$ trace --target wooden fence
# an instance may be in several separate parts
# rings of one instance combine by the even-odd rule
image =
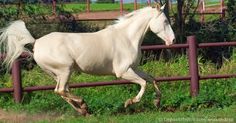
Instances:
[[[206,9],[205,0],[200,0],[198,6],[199,12],[194,13],[197,15],[200,15],[200,22],[203,23],[205,22],[205,15],[220,15],[220,18],[223,19],[225,18],[226,13],[226,9],[224,5],[224,0],[219,0],[220,10],[215,12],[207,12]],[[125,11],[124,10],[124,1],[126,0],[120,0],[120,15],[123,15]],[[52,11],[53,15],[56,15],[56,0],[53,0],[52,3]],[[91,11],[90,6],[90,0],[86,0],[86,11],[88,15]],[[139,9],[138,8],[138,5],[137,0],[133,0],[134,7],[132,8],[135,10]],[[147,6],[150,6],[152,1],[151,0],[147,0]],[[172,0],[169,0],[169,8],[172,8]],[[112,17],[107,20],[113,19],[115,18],[113,17]],[[91,19],[91,20],[93,20],[95,19]],[[89,20],[90,20],[90,19],[86,19]]]
[[[236,41],[227,42],[209,43],[203,43],[197,44],[197,42],[195,36],[188,36],[187,39],[187,43],[185,44],[176,44],[169,46],[162,45],[158,45],[142,46],[142,50],[149,50],[166,49],[187,48],[187,52],[189,63],[189,75],[187,76],[167,77],[160,77],[155,79],[159,82],[177,81],[180,80],[190,80],[190,93],[193,97],[198,95],[200,89],[199,84],[199,80],[212,79],[216,79],[227,78],[236,77],[236,73],[233,74],[217,75],[200,76],[199,74],[197,58],[197,49],[200,48],[212,47],[223,46],[236,46]],[[11,88],[2,88],[0,89],[0,93],[13,93],[15,102],[20,103],[22,99],[23,92],[41,91],[44,90],[53,90],[55,87],[55,85],[47,86],[42,86],[24,87],[23,89],[21,78],[21,76],[20,61],[18,60],[14,62],[12,69],[12,74],[13,87]],[[125,80],[112,80],[114,81],[102,82],[95,82],[85,83],[69,84],[70,88],[78,88],[87,87],[102,86],[113,85],[128,84],[132,84],[132,83]]]

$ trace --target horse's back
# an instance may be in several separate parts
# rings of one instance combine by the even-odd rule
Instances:
[[[104,38],[105,36],[100,34],[99,32],[97,33],[65,33],[55,32],[44,36],[39,39],[37,39],[34,48],[34,58],[37,63],[42,67],[50,65],[51,66],[58,64],[55,66],[71,66],[75,61],[78,66],[80,70],[80,71],[88,73],[97,74],[111,74],[112,70],[112,62],[113,57],[112,52],[112,43],[109,39],[108,37]]]

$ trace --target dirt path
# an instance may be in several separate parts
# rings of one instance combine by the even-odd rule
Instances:
[[[42,114],[36,114],[32,115],[22,112],[18,113],[10,111],[4,111],[0,109],[0,123],[2,122],[5,123],[22,123],[35,122],[40,120],[40,121],[44,119],[47,120],[54,120],[58,118],[59,116],[54,115]]]

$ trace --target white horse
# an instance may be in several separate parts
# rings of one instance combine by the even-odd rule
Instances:
[[[150,29],[151,31],[164,40],[166,45],[171,45],[175,37],[172,29],[164,13],[163,12],[164,6],[160,7],[146,7],[132,12],[120,18],[117,23],[97,32],[91,33],[70,33],[54,32],[46,35],[38,39],[33,38],[27,29],[24,22],[20,20],[14,22],[4,29],[1,30],[0,43],[7,47],[5,52],[6,56],[4,63],[9,67],[11,67],[14,60],[18,58],[22,52],[30,52],[23,47],[27,44],[34,44],[34,51],[33,56],[37,64],[57,81],[55,92],[68,102],[75,109],[83,115],[87,115],[87,106],[80,97],[77,97],[69,93],[68,80],[71,74],[73,68],[81,72],[98,75],[115,75],[116,77],[128,80],[141,86],[139,93],[133,98],[127,100],[124,105],[126,107],[131,104],[139,102],[144,93],[146,86],[146,80],[153,81],[157,92],[160,96],[160,92],[153,77],[152,77],[145,73],[136,69],[136,67],[139,62],[141,51],[141,45],[146,32]]]

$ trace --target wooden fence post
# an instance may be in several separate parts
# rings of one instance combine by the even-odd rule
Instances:
[[[169,0],[169,9],[172,9],[172,0]]]
[[[134,0],[134,10],[137,10],[137,0]]]
[[[221,19],[224,20],[225,16],[225,11],[226,11],[224,7],[224,0],[221,0]]]
[[[198,95],[199,93],[199,73],[198,69],[197,54],[197,46],[196,37],[194,36],[188,36],[187,38],[187,42],[189,46],[188,52],[189,66],[189,73],[191,77],[190,82],[190,93],[192,97],[194,97]]]
[[[205,10],[205,4],[204,0],[200,0],[200,14],[201,12],[200,17],[201,24],[203,24],[205,20],[205,14],[204,16]]]
[[[151,0],[147,0],[147,5],[150,6],[151,6]]]
[[[23,90],[22,90],[21,75],[20,62],[21,61],[18,60],[14,61],[12,68],[12,75],[13,87],[13,91],[14,99],[16,103],[20,103],[22,99],[22,97],[23,93],[22,95]]]
[[[86,3],[86,10],[89,14],[90,10],[90,0],[87,0]]]
[[[52,0],[52,12],[55,17],[56,14],[56,0]]]
[[[123,0],[120,0],[120,13],[122,16],[123,12]]]

